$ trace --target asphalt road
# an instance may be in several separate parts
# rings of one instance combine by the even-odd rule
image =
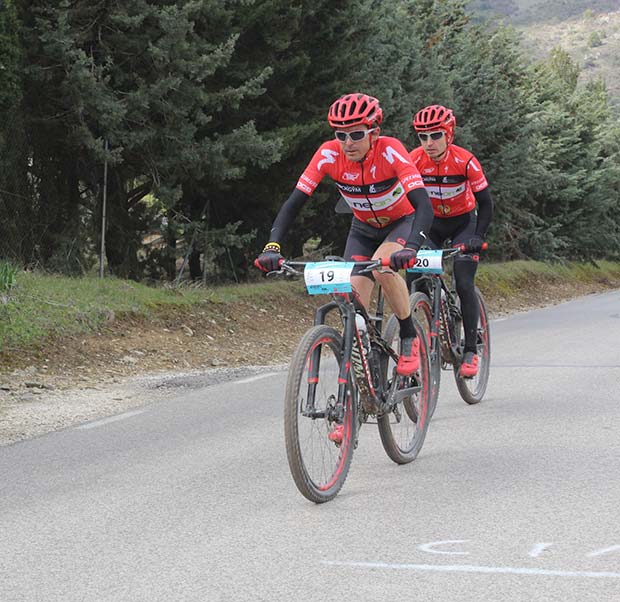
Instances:
[[[438,408],[419,458],[409,466],[396,466],[386,457],[373,424],[364,426],[349,477],[337,499],[317,507],[298,494],[289,473],[283,442],[282,400],[285,372],[274,372],[209,387],[183,388],[170,400],[0,449],[0,598],[1,602],[316,601],[597,601],[620,601],[620,293],[616,291],[492,322],[492,373],[487,396],[481,404],[469,407],[459,398],[450,373],[444,372]]]

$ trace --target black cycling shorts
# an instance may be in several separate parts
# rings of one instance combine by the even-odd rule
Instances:
[[[352,221],[345,248],[344,256],[346,260],[357,260],[359,261],[371,259],[378,247],[384,242],[396,242],[405,246],[411,232],[414,219],[414,214],[403,217],[388,226],[381,228],[376,228],[362,222],[355,218]]]
[[[364,223],[357,219],[353,218],[345,247],[344,256],[347,261],[359,261],[370,260],[375,252],[382,243],[387,242],[396,242],[400,244],[404,247],[411,233],[414,220],[414,214],[403,217],[388,226],[381,228],[376,228]],[[372,274],[362,274],[372,279]],[[353,274],[357,273],[358,269],[354,268]]]
[[[429,241],[426,246],[436,249],[442,248],[446,240],[451,240],[450,246],[454,247],[468,242],[476,233],[477,221],[477,216],[475,210],[454,217],[442,218],[435,217],[429,235]],[[460,255],[455,258],[455,261],[471,259],[466,255]]]

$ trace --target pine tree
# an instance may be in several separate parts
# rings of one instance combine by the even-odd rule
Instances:
[[[32,248],[31,223],[30,188],[26,174],[26,169],[29,153],[26,139],[23,134],[21,109],[22,99],[21,63],[22,57],[18,34],[19,24],[17,13],[13,0],[4,0],[0,5],[0,214],[11,217],[0,222],[0,257],[7,257],[17,261],[31,256]]]
[[[260,149],[263,164],[275,158],[278,144],[261,140],[251,122],[240,120],[227,129],[221,128],[220,115],[237,111],[243,99],[260,94],[269,70],[263,66],[243,81],[230,82],[220,74],[228,70],[238,37],[230,32],[235,11],[248,4],[210,0],[159,1],[133,0],[124,3],[54,2],[40,0],[22,7],[29,20],[28,39],[32,66],[28,73],[30,87],[44,91],[37,97],[31,93],[30,100],[40,134],[36,159],[44,180],[53,181],[52,171],[61,174],[58,188],[69,189],[70,195],[57,194],[49,205],[55,212],[53,223],[81,216],[79,204],[89,195],[91,215],[96,209],[94,200],[99,198],[103,160],[109,161],[108,199],[110,219],[108,253],[109,265],[120,275],[139,277],[140,271],[137,253],[143,235],[150,227],[154,199],[162,207],[171,207],[181,197],[183,181],[200,179],[214,188],[242,174],[244,165],[251,161],[249,152]],[[82,182],[88,192],[76,195]],[[142,200],[148,195],[153,195],[150,206]]]
[[[617,137],[620,125],[610,108],[606,87],[602,81],[593,81],[581,87],[579,83],[579,68],[563,49],[555,49],[547,59],[534,66],[531,91],[532,109],[530,117],[535,130],[532,152],[537,167],[535,179],[538,184],[531,194],[537,212],[544,224],[537,241],[540,258],[592,259],[599,257],[617,257],[620,226],[617,218],[620,201],[619,191],[620,159]]]
[[[361,81],[359,74],[368,58],[364,51],[364,45],[373,17],[371,10],[372,0],[298,0],[291,2],[273,1],[257,4],[254,12],[246,12],[239,24],[240,30],[239,47],[244,51],[235,57],[235,70],[266,63],[273,67],[273,74],[263,83],[267,92],[246,107],[245,117],[254,119],[258,130],[281,142],[280,159],[268,168],[259,164],[250,167],[243,180],[222,191],[217,202],[217,225],[242,218],[245,222],[245,229],[258,228],[256,247],[247,251],[254,254],[266,240],[269,229],[278,209],[294,188],[298,178],[314,152],[323,141],[332,136],[326,118],[329,105],[345,92],[367,91],[368,81]],[[287,240],[286,253],[300,255],[304,241],[319,236],[324,245],[332,245],[333,252],[341,252],[349,218],[335,215],[334,210],[338,197],[334,188],[326,185],[319,188],[301,213]],[[249,264],[248,258],[239,256],[240,269]]]
[[[18,27],[17,12],[12,0],[4,0],[0,5],[0,110],[4,114],[19,104],[21,97],[21,84],[19,74],[21,51],[18,36]]]
[[[471,150],[480,161],[485,171],[495,203],[494,221],[491,230],[491,256],[507,259],[522,256],[530,240],[535,237],[543,226],[531,197],[533,187],[537,186],[535,179],[535,162],[532,155],[533,130],[529,117],[531,103],[528,94],[530,77],[513,30],[500,27],[492,30],[476,25],[465,33],[453,46],[451,78],[455,99],[454,106],[458,127],[457,143]]]

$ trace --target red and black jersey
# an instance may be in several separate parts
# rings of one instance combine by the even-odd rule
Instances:
[[[479,162],[471,152],[454,144],[450,144],[443,158],[438,163],[430,158],[420,146],[410,153],[411,160],[420,172],[433,206],[435,217],[453,217],[473,210],[477,204],[474,194],[483,190],[489,186]]]
[[[361,162],[353,162],[346,158],[338,141],[332,140],[321,145],[297,182],[296,188],[307,195],[311,195],[325,175],[330,176],[337,186],[343,198],[351,208],[355,217],[362,222],[377,228],[385,227],[404,216],[412,214],[414,210],[407,196],[408,192],[416,188],[424,188],[424,183],[419,171],[413,164],[405,148],[399,140],[391,137],[380,136],[373,144],[370,150]]]

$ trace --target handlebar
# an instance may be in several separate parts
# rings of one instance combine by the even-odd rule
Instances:
[[[280,270],[270,272],[266,275],[284,274],[293,275],[303,275],[303,268],[301,271],[295,268],[301,267],[302,268],[309,263],[316,263],[307,261],[290,261],[286,259],[281,259],[279,263]],[[355,267],[359,267],[363,268],[356,273],[361,274],[368,273],[378,268],[386,267],[390,267],[390,258],[379,258],[375,260],[347,262],[354,263]],[[458,254],[468,252],[467,245],[461,244],[454,247],[442,250],[445,257],[452,257]],[[333,261],[335,262],[342,261],[342,258],[337,258],[333,256],[328,256],[322,261]],[[481,245],[481,250],[488,250],[488,243],[485,242]],[[477,262],[479,255],[472,255]]]
[[[303,275],[303,268],[301,271],[295,268],[300,267],[304,267],[308,264],[317,262],[301,261],[291,261],[284,259],[279,261],[280,269],[279,271],[268,272],[268,275],[275,274]],[[348,263],[353,263],[357,267],[362,267],[363,269],[359,270],[357,274],[367,273],[379,267],[389,267],[390,262],[390,258],[379,258],[375,260],[347,262]],[[323,261],[330,261],[330,259],[326,259]],[[336,264],[336,260],[332,260]]]

